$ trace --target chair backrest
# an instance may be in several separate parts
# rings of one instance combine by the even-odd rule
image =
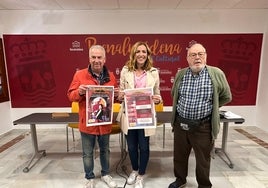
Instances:
[[[163,112],[163,105],[164,107],[163,103],[163,102],[155,105],[155,111],[158,112]],[[161,125],[164,123],[160,122],[157,122],[157,126]]]
[[[79,111],[79,107],[78,102],[72,102],[71,112],[76,113],[80,112]]]
[[[158,103],[160,104],[156,104],[155,107],[155,111],[158,112],[163,112],[163,107],[164,107],[163,103]]]
[[[72,102],[71,107],[71,112],[74,113],[78,113],[79,111],[79,107],[78,102]],[[77,123],[69,123],[68,126],[72,128],[78,128],[79,124]]]
[[[121,129],[119,125],[118,124],[118,123],[113,122],[112,127],[111,135],[112,134],[119,134],[121,131]],[[114,103],[113,106],[113,112],[119,112],[120,110],[121,104],[119,103]]]
[[[119,103],[114,103],[113,106],[113,112],[119,112],[120,110],[121,104]]]

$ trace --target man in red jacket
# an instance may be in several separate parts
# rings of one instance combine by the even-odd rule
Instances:
[[[67,95],[70,101],[75,101],[79,103],[79,130],[81,134],[82,147],[83,153],[83,161],[85,174],[85,178],[88,180],[84,188],[94,188],[94,181],[95,175],[93,171],[94,169],[94,158],[93,156],[95,144],[95,140],[97,139],[100,151],[101,178],[110,188],[114,188],[118,186],[117,185],[109,174],[109,159],[110,161],[109,141],[110,133],[113,125],[88,126],[90,127],[86,127],[86,90],[88,85],[96,85],[113,86],[117,89],[117,83],[114,74],[107,69],[104,65],[106,61],[106,54],[105,50],[102,46],[98,45],[93,45],[89,50],[89,64],[88,68],[76,71],[74,75],[71,83],[68,90]],[[117,96],[117,90],[114,95]]]

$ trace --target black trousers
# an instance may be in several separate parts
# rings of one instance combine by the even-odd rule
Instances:
[[[177,117],[173,128],[174,132],[174,174],[177,182],[185,183],[188,173],[188,162],[191,151],[193,149],[195,154],[196,162],[196,170],[195,168],[196,175],[196,179],[198,184],[198,188],[211,188],[212,186],[209,176],[210,174],[211,152],[215,143],[212,141],[211,130],[211,125],[210,121],[204,122],[193,132],[186,131],[181,129],[180,124],[179,118]]]

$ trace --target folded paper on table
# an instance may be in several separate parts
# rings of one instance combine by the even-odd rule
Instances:
[[[224,113],[224,117],[227,119],[235,119],[242,118],[242,117],[230,111],[225,111]]]
[[[69,113],[61,112],[53,112],[52,114],[52,118],[58,118],[65,117],[69,117],[70,116]]]

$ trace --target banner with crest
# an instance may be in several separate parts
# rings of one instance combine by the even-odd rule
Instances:
[[[256,105],[256,100],[263,34],[261,33],[241,33],[233,34],[60,34],[55,35],[41,34],[3,34],[11,102],[13,108],[69,107],[70,103],[67,98],[66,93],[75,71],[87,67],[89,62],[88,57],[88,50],[92,45],[97,44],[104,46],[107,52],[105,65],[115,74],[118,83],[119,83],[120,71],[128,59],[131,48],[134,43],[138,41],[146,41],[149,45],[153,54],[154,66],[159,70],[161,95],[164,100],[164,105],[168,106],[172,105],[171,90],[174,78],[178,70],[189,65],[186,60],[187,49],[189,42],[194,41],[203,44],[207,52],[207,64],[221,68],[225,73],[233,95],[233,101],[227,105]]]

